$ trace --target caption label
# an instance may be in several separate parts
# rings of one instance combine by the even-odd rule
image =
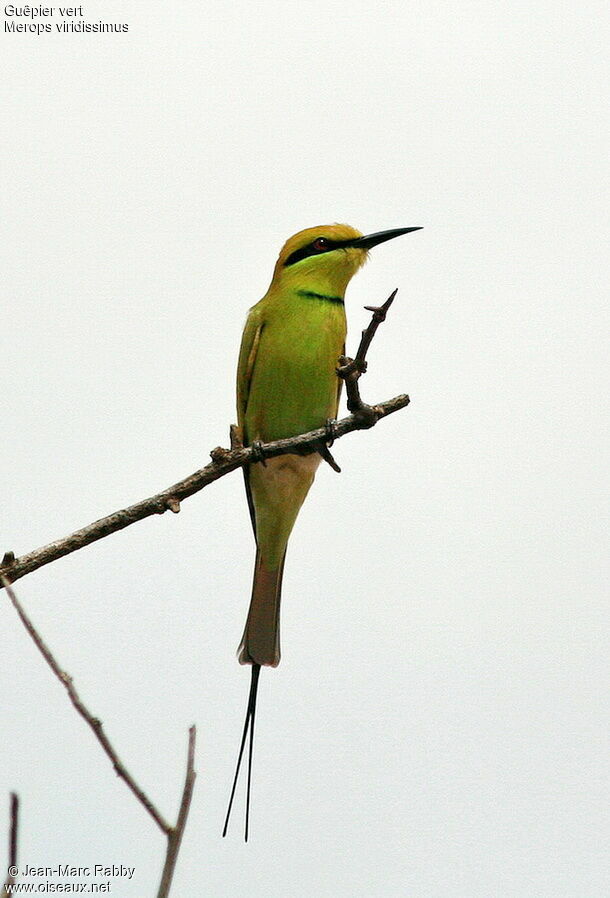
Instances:
[[[4,33],[21,34],[34,34],[39,35],[53,33],[69,34],[74,33],[104,34],[115,33],[124,33],[129,31],[129,24],[124,22],[110,22],[99,20],[94,21],[88,18],[83,5],[75,6],[39,6],[7,4],[4,7]]]

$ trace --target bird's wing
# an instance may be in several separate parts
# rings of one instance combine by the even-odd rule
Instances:
[[[238,423],[240,427],[244,427],[245,417],[251,382],[261,335],[264,325],[261,312],[255,306],[250,312],[243,332],[239,356],[237,375],[237,407]]]
[[[248,403],[251,382],[261,335],[264,325],[262,314],[258,308],[254,307],[250,312],[243,332],[239,357],[237,377],[237,406],[238,422],[245,444],[249,443],[248,435],[244,433],[246,411]],[[255,537],[256,539],[256,525],[254,505],[249,480],[249,466],[244,466],[243,471],[246,491],[250,515]]]

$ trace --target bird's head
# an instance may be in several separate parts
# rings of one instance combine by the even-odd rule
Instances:
[[[351,278],[366,261],[370,249],[380,243],[419,228],[401,228],[365,235],[347,224],[333,224],[304,229],[288,239],[282,248],[274,270],[272,288],[305,289],[324,294],[342,297]]]

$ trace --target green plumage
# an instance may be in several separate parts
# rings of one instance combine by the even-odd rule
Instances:
[[[367,256],[364,250],[339,250],[305,258],[293,264],[286,264],[295,250],[311,241],[322,229],[311,229],[290,239],[281,252],[269,290],[263,299],[251,309],[243,335],[238,366],[237,389],[238,420],[245,445],[289,437],[321,427],[337,414],[340,383],[335,372],[339,357],[345,350],[346,322],[343,298],[348,281]],[[265,466],[255,464],[245,471],[246,487],[257,544],[257,553],[250,609],[239,653],[240,662],[276,666],[279,662],[279,613],[282,574],[287,543],[300,508],[312,483],[321,456],[316,454],[307,456],[288,455],[268,460]],[[347,226],[334,225],[322,231],[336,239],[357,238],[360,233]]]
[[[243,417],[244,437],[249,445],[254,439],[268,441],[292,436],[322,426],[326,418],[336,414],[339,381],[336,374],[336,366],[345,344],[346,325],[344,305],[322,299],[304,297],[294,293],[268,297],[255,306],[251,314],[257,324],[258,342],[256,357],[251,374],[247,403]]]
[[[364,236],[347,225],[338,224],[304,230],[290,238],[280,252],[269,291],[250,311],[242,337],[237,376],[237,403],[238,421],[245,445],[287,438],[321,427],[337,414],[340,386],[336,371],[339,356],[344,353],[346,322],[343,300],[347,284],[366,259],[369,248],[417,228],[402,228]],[[240,663],[253,665],[247,711],[223,834],[226,834],[246,741],[250,732],[245,837],[247,842],[255,714],[260,665],[277,666],[280,660],[279,629],[281,587],[287,543],[299,511],[313,481],[321,456],[316,453],[304,456],[290,454],[268,459],[265,464],[255,463],[244,469],[245,484],[257,548],[250,607],[238,655]]]

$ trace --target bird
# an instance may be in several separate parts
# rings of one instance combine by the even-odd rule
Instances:
[[[257,449],[266,442],[287,438],[325,426],[337,416],[342,381],[337,375],[338,358],[344,354],[346,334],[345,294],[348,283],[368,258],[369,250],[384,242],[421,228],[395,228],[365,235],[345,223],[303,229],[288,239],[281,249],[266,296],[250,309],[242,336],[237,371],[237,431],[243,445]],[[251,666],[251,680],[243,732],[223,832],[226,836],[246,741],[250,733],[247,776],[245,838],[248,842],[253,741],[259,674],[262,666],[276,667],[280,661],[279,621],[282,580],[287,544],[300,509],[311,486],[322,455],[318,452],[307,455],[285,454],[243,467],[247,499],[256,545],[256,555],[250,605],[238,655],[239,663]]]

